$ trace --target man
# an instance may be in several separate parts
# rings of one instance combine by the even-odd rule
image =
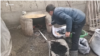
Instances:
[[[50,4],[48,6],[47,4],[46,10],[52,17],[52,21],[51,25],[54,25],[55,23],[61,25],[66,24],[67,28],[66,29],[66,34],[65,32],[66,37],[69,37],[71,32],[72,32],[72,36],[71,41],[72,39],[72,45],[70,55],[73,56],[78,56],[78,43],[81,32],[83,27],[85,23],[85,14],[81,11],[77,9],[73,8],[69,8],[59,7],[55,7],[54,5]]]

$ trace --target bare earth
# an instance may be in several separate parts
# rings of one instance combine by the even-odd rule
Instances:
[[[29,37],[24,35],[21,29],[11,29],[10,31],[12,38],[12,43],[13,47],[12,45],[12,51],[10,56],[49,56],[49,55],[48,52],[49,54],[48,49],[48,45],[47,44],[41,35],[38,36],[34,35],[32,36],[34,37]],[[43,30],[44,35],[49,39],[47,40],[52,40],[55,38],[51,35],[53,34],[47,33],[46,29],[44,32]],[[79,56],[98,56],[92,51],[89,52],[91,53],[84,55],[80,53],[79,52]],[[88,36],[84,37],[88,40],[90,39],[90,36]]]

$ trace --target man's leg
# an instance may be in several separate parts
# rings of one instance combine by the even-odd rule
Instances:
[[[72,41],[72,45],[71,50],[78,50],[78,44],[81,32],[84,25],[86,21],[85,19],[78,25],[73,25],[72,30],[73,34],[72,32],[72,38],[71,39]],[[76,26],[76,27],[75,28],[75,26]]]
[[[72,43],[71,50],[74,51],[74,50],[78,50],[78,43],[79,39],[82,29],[82,27],[80,28],[73,29],[72,38],[71,37]]]
[[[71,41],[72,39],[72,44],[70,54],[70,56],[78,56],[78,46],[79,38],[82,30],[82,26],[81,28],[77,28],[75,29],[74,27],[73,31]]]
[[[71,40],[72,40],[71,52],[71,56],[78,56],[78,44],[81,32],[83,27],[85,23],[85,19],[82,23],[79,24],[81,25],[73,25],[72,32],[72,36]],[[73,26],[78,26],[76,28]]]

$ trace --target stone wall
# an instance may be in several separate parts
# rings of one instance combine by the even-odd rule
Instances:
[[[17,27],[19,24],[20,26],[20,24],[19,20],[21,15],[22,15],[22,11],[32,12],[35,11],[45,11],[46,6],[49,4],[53,4],[57,7],[69,7],[69,5],[67,1],[1,1],[1,16],[3,20],[4,20],[6,24],[9,29],[15,27]],[[72,8],[77,8],[83,11],[84,12],[85,12],[86,2],[87,1],[69,1],[70,4]]]

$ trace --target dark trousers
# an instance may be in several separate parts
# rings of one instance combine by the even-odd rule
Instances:
[[[78,44],[81,32],[86,20],[84,19],[81,23],[77,24],[74,24],[73,22],[72,29],[72,38],[71,39],[72,43],[71,50],[73,51],[78,50]]]

